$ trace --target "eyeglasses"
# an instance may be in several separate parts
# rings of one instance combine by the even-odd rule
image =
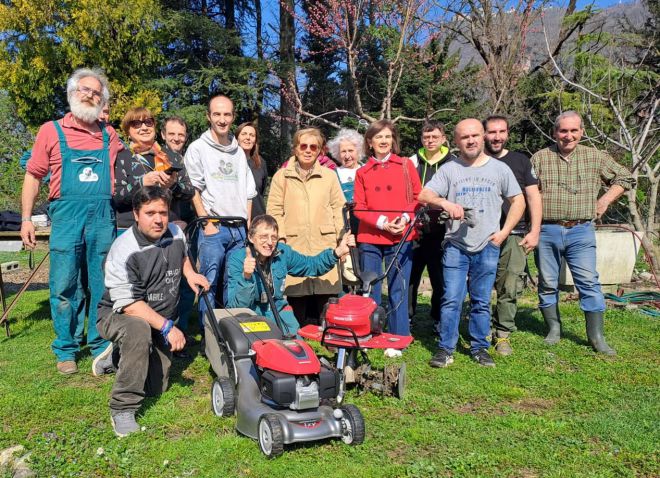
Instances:
[[[91,96],[99,99],[102,97],[102,93],[98,91],[88,87],[84,86],[79,86],[77,89],[78,92],[86,96]]]
[[[137,129],[144,125],[149,128],[154,127],[155,123],[154,119],[152,118],[145,118],[147,119],[137,120],[133,120],[129,122],[129,126],[132,128]]]
[[[256,241],[259,243],[265,243],[269,241],[274,242],[274,243],[278,241],[278,237],[277,235],[265,234],[260,234],[255,236]]]
[[[301,151],[305,151],[309,148],[310,151],[313,152],[317,152],[319,148],[318,144],[308,144],[302,143],[298,145],[298,146]]]

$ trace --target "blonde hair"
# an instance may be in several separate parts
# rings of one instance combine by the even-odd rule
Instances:
[[[305,135],[310,135],[316,139],[319,147],[319,155],[325,143],[325,139],[321,131],[317,128],[305,128],[299,130],[294,134],[292,147],[293,149],[293,154],[295,157],[295,149],[299,146],[301,137]]]

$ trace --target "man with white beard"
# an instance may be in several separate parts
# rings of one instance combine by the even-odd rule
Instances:
[[[57,358],[57,371],[63,374],[77,373],[76,355],[81,351],[82,327],[78,314],[84,305],[78,289],[80,283],[88,284],[90,296],[87,342],[93,359],[92,372],[97,376],[112,370],[112,345],[97,333],[97,307],[104,291],[103,263],[115,236],[115,217],[111,201],[114,181],[114,165],[117,154],[123,147],[114,129],[98,120],[104,104],[108,104],[110,94],[107,79],[100,70],[83,68],[75,71],[67,82],[67,96],[71,112],[60,119],[43,124],[37,134],[25,175],[22,193],[22,216],[21,237],[27,249],[36,247],[35,230],[31,218],[41,179],[50,173],[49,192],[49,214],[52,223],[50,241],[50,273],[49,278],[51,314],[56,337],[51,347]],[[80,279],[86,268],[88,280]]]

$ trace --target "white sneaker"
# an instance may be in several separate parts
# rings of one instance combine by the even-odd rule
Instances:
[[[397,349],[389,348],[388,348],[384,350],[384,356],[390,358],[401,357],[402,355],[402,351]]]

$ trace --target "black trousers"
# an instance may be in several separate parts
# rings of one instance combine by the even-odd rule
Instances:
[[[409,316],[412,317],[416,311],[418,291],[424,269],[427,268],[430,281],[433,290],[431,300],[431,315],[434,321],[438,321],[440,317],[440,308],[443,290],[442,259],[442,242],[444,238],[444,229],[441,234],[423,234],[413,245],[413,259],[410,279],[409,296]]]
[[[287,297],[287,301],[292,308],[295,316],[301,327],[309,324],[320,325],[320,318],[323,308],[331,297],[337,297],[333,294],[318,294],[318,295]]]

